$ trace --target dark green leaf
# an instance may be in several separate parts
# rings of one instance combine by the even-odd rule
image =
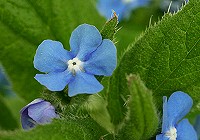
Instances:
[[[0,115],[0,119],[1,117],[0,122],[0,129],[5,130],[13,130],[17,128],[18,126],[16,119],[14,118],[11,112],[2,99],[1,95],[0,98],[0,113],[1,111]]]

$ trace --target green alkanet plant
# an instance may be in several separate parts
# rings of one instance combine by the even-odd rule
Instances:
[[[36,74],[35,79],[50,90],[53,91],[60,91],[64,89],[67,84],[68,86],[68,94],[70,97],[79,94],[87,93],[92,94],[102,91],[103,87],[95,77],[94,75],[99,75],[108,76],[112,75],[117,63],[116,48],[114,44],[111,40],[107,39],[103,39],[100,33],[95,26],[84,24],[79,26],[73,31],[71,35],[70,42],[71,51],[65,50],[60,42],[56,41],[48,40],[44,40],[39,46],[36,52],[34,59],[34,67],[40,71],[46,74]]]
[[[98,13],[93,0],[72,1],[68,0],[38,1],[36,0],[2,0],[0,3],[0,31],[4,34],[0,34],[1,43],[0,46],[0,62],[5,69],[16,93],[21,98],[11,102],[6,96],[1,96],[0,101],[0,124],[0,140],[22,140],[55,139],[80,140],[84,138],[86,140],[97,140],[101,139],[110,140],[151,140],[156,138],[167,140],[196,139],[193,129],[190,124],[186,119],[182,119],[188,112],[187,118],[191,121],[199,112],[200,70],[200,38],[199,34],[200,30],[200,0],[191,0],[185,5],[175,14],[167,13],[154,25],[154,22],[157,18],[154,13],[159,7],[159,3],[151,4],[152,7],[138,10],[133,12],[136,18],[128,22],[122,22],[117,26],[117,15],[123,15],[117,12],[111,20],[107,21],[102,29],[97,35],[93,33],[94,26],[84,24],[77,27],[82,30],[74,30],[75,27],[86,22],[94,25],[100,29],[105,21]],[[95,62],[94,67],[86,67],[87,61],[93,62],[92,55],[97,56],[94,60],[104,58],[105,53],[110,53],[110,47],[115,49],[114,45],[103,46],[104,43],[110,42],[110,40],[116,43],[118,54],[120,54],[117,68],[111,77],[96,76],[96,72],[100,72],[95,66],[102,66],[102,63]],[[23,122],[28,128],[47,121],[52,123],[47,125],[39,125],[30,131],[26,132],[20,130],[17,120],[17,113],[19,113],[19,107],[41,96],[44,101],[34,103],[25,107],[21,112]],[[163,122],[163,130],[159,136],[159,112],[161,112],[162,100],[163,95],[169,97],[168,101],[165,97],[164,117]],[[104,86],[104,90],[100,91],[98,94],[90,95],[76,95],[86,91],[85,88],[89,89],[91,94],[91,90],[100,90],[100,83]],[[140,32],[145,29],[146,24],[152,14],[154,15],[152,18],[148,28],[136,39],[136,32]],[[54,115],[54,109],[50,110],[52,104],[55,108],[56,112],[60,114],[60,119],[55,119],[51,122]],[[170,94],[177,90],[181,90],[187,92],[190,98],[184,94]],[[71,83],[71,90],[78,90],[82,92],[75,92],[69,97],[67,93]],[[42,73],[37,75],[32,63],[35,54],[34,66]],[[37,80],[49,89],[44,88],[33,78],[34,74]],[[90,77],[97,78],[97,82],[90,82]],[[191,97],[193,101],[192,113],[188,113],[191,107]],[[108,48],[108,51],[98,51],[100,48],[104,49]],[[111,61],[108,56],[103,62]],[[137,74],[140,78],[129,76]],[[71,47],[71,52],[64,49]],[[46,110],[52,112],[47,116]],[[101,75],[109,76],[109,72]],[[133,0],[127,0],[123,1],[128,3]],[[127,84],[127,74],[130,79]],[[102,55],[94,55],[98,52]],[[45,101],[52,103],[47,105]],[[96,38],[101,35],[101,39]],[[70,47],[68,41],[70,37]],[[183,114],[178,112],[183,110]],[[95,49],[92,52],[93,45]]]

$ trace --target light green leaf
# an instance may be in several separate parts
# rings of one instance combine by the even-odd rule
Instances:
[[[100,28],[106,20],[100,18],[95,8],[95,5],[92,0],[55,0],[51,1],[41,0],[4,0],[0,2],[0,38],[1,42],[0,47],[0,61],[5,68],[8,75],[11,80],[13,85],[13,89],[22,97],[29,101],[30,101],[39,96],[39,92],[42,90],[42,86],[33,78],[38,71],[34,69],[33,64],[33,58],[38,45],[45,39],[51,39],[61,41],[66,49],[69,49],[69,38],[72,31],[80,24],[86,23],[94,25]],[[75,8],[80,7],[82,8]]]
[[[145,83],[148,89],[152,90],[157,105],[160,107],[162,106],[162,96],[167,96],[171,95],[174,91],[181,90],[186,92],[191,95],[195,102],[195,104],[199,103],[200,94],[193,94],[191,87],[198,86],[200,82],[200,13],[200,1],[196,0],[191,0],[184,8],[174,15],[168,14],[165,15],[160,22],[146,30],[146,32],[132,45],[125,52],[120,60],[119,65],[111,79],[110,84],[109,91],[107,92],[108,96],[108,108],[111,118],[112,122],[115,124],[120,124],[124,117],[124,112],[125,108],[124,104],[127,100],[128,96],[128,87],[126,83],[125,75],[132,73],[135,74],[139,74],[141,78]]]
[[[78,118],[80,119],[68,120],[56,120],[52,123],[48,125],[41,126],[37,126],[37,128],[30,131],[21,131],[19,130],[11,132],[0,132],[0,139],[3,140],[47,140],[45,139],[54,140],[98,140],[102,137],[108,133],[95,122],[90,118]]]

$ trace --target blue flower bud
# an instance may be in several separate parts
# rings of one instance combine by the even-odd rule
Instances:
[[[51,122],[53,118],[58,118],[59,116],[55,113],[55,109],[54,106],[52,106],[50,102],[45,101],[41,99],[36,99],[21,109],[20,114],[21,114],[21,118],[22,128],[26,130],[28,130],[35,127],[36,125],[41,124],[47,124]]]

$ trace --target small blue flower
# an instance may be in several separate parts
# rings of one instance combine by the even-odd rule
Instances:
[[[197,136],[195,131],[194,129],[187,119],[182,119],[190,110],[192,106],[193,102],[190,96],[183,92],[179,91],[175,92],[170,96],[170,97],[168,101],[167,102],[167,97],[164,96],[163,99],[163,117],[162,130],[162,134],[156,136],[156,140],[197,140]]]
[[[120,20],[122,20],[124,18],[128,18],[130,15],[132,10],[142,6],[144,6],[148,4],[150,0],[99,0],[97,4],[97,8],[101,15],[104,16],[108,19],[110,19],[112,14],[112,10],[113,10],[119,15],[118,18]]]
[[[50,105],[52,104],[48,102],[41,99],[36,99],[21,109],[20,113],[21,117],[22,128],[26,130],[28,130],[34,127],[38,124],[47,124],[51,122],[53,118],[58,118],[59,116],[55,113],[55,109],[54,106]]]
[[[113,72],[116,67],[117,60],[116,55],[116,48],[112,41],[108,39],[103,39],[99,31],[93,26],[86,24],[84,24],[77,27],[72,33],[70,39],[70,43],[71,51],[65,50],[60,42],[56,41],[48,40],[43,41],[39,46],[36,52],[34,59],[34,67],[40,71],[47,74],[36,74],[35,79],[50,90],[53,91],[60,91],[64,89],[68,84],[68,94],[70,97],[78,94],[89,93],[89,94],[96,93],[102,90],[103,86],[97,80],[94,75],[99,75],[110,76]]]

